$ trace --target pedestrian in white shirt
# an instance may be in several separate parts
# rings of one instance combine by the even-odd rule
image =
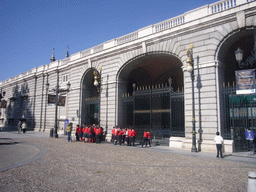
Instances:
[[[219,158],[219,153],[222,159],[223,158],[222,151],[223,138],[221,137],[219,132],[216,132],[216,137],[215,135],[214,142],[216,143],[217,151],[217,158]]]

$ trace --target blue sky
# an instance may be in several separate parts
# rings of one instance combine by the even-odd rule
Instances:
[[[65,59],[67,44],[69,48],[70,55],[132,32],[149,25],[154,24],[179,15],[198,7],[215,2],[217,0],[0,0],[0,82],[25,72],[33,68],[41,66],[49,63],[52,53],[53,47],[55,50],[55,56],[57,60]]]

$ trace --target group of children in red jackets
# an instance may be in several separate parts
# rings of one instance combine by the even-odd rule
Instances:
[[[76,134],[75,132],[76,137],[76,141],[84,141],[85,143],[89,142],[90,143],[101,143],[102,139],[103,131],[102,127],[92,125],[86,126],[88,125],[83,124],[81,128],[78,124],[76,127]]]
[[[136,131],[132,128],[122,128],[124,129],[117,127],[113,127],[112,132],[112,141],[114,144],[118,144],[121,145],[122,143],[128,145],[126,146],[131,146],[131,145],[135,146],[135,136],[137,135]]]

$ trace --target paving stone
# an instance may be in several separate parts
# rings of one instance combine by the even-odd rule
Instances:
[[[24,163],[17,166],[13,166],[0,172],[0,191],[108,191],[210,191],[247,191],[248,172],[256,170],[256,157],[247,155],[236,156],[229,154],[223,159],[216,158],[214,153],[192,153],[189,151],[172,149],[164,146],[158,146],[143,148],[139,145],[134,147],[122,146],[118,146],[107,143],[96,144],[92,143],[74,142],[67,142],[66,136],[61,135],[58,139],[49,137],[48,133],[32,133],[26,135],[0,132],[0,153],[12,148],[14,154],[4,152],[6,156],[11,155],[13,159],[18,158],[22,161],[24,157],[26,159]],[[7,141],[19,143],[11,145],[4,144],[3,140]],[[11,157],[3,157],[1,154],[0,163]],[[15,150],[23,150],[16,154]]]

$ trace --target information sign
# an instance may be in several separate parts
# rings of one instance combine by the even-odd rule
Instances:
[[[252,131],[245,131],[245,134],[246,140],[254,140],[254,132]]]

